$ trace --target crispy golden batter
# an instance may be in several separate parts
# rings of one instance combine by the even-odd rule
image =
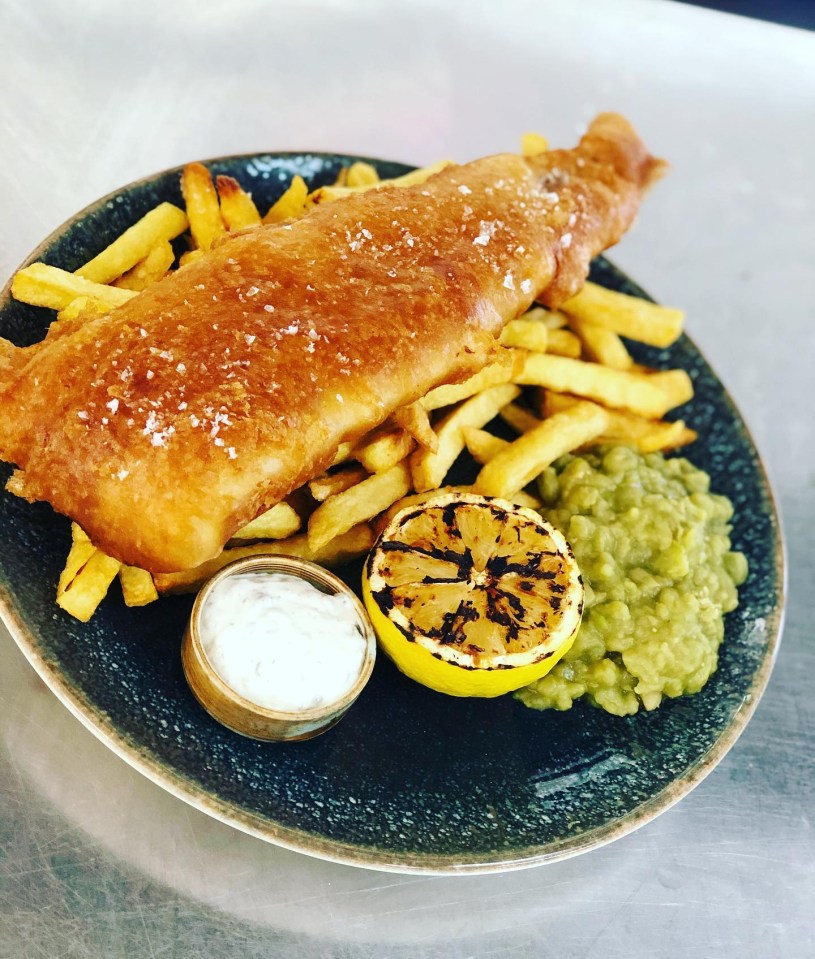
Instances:
[[[158,572],[191,568],[215,556],[234,531],[329,465],[340,442],[356,439],[435,386],[465,377],[486,363],[503,326],[537,299],[555,306],[580,289],[592,257],[619,239],[635,217],[642,191],[660,170],[624,118],[603,114],[574,151],[552,151],[530,159],[505,154],[447,168],[422,185],[400,190],[384,188],[328,204],[289,226],[269,225],[234,237],[105,316],[53,331],[38,345],[24,349],[0,347],[0,457],[21,467],[14,489],[76,519],[99,548],[126,563]]]

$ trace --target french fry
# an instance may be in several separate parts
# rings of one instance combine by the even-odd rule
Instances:
[[[129,607],[139,607],[144,606],[158,599],[158,593],[155,587],[152,576],[148,571],[135,567],[122,565],[119,570],[120,584],[125,604]]]
[[[436,431],[439,439],[438,449],[435,453],[420,448],[411,456],[411,468],[414,488],[418,493],[439,487],[456,459],[464,447],[464,439],[462,431],[464,427],[482,427],[496,416],[501,408],[521,394],[519,387],[507,382],[482,391],[466,400],[444,417],[439,423]]]
[[[682,428],[673,431],[669,438],[663,437],[659,443],[646,444],[643,452],[653,452],[661,450],[674,449],[680,448],[693,443],[698,439],[698,432],[688,427],[683,421],[680,420],[675,423],[670,425],[679,425]]]
[[[465,427],[462,432],[467,450],[477,463],[484,465],[509,446],[510,442],[494,435],[483,429],[472,427]]]
[[[630,339],[663,348],[671,345],[681,334],[684,322],[684,313],[680,310],[661,306],[642,299],[606,289],[591,282],[586,282],[580,292],[562,305],[561,309],[568,315],[602,326]]]
[[[368,472],[362,465],[352,464],[334,473],[315,478],[308,483],[308,487],[313,498],[318,502],[322,502],[329,497],[345,491],[361,482],[369,476]]]
[[[190,230],[195,246],[206,253],[217,238],[225,233],[225,227],[221,215],[218,196],[209,171],[202,163],[188,163],[183,169],[181,181],[182,194],[185,201]]]
[[[147,257],[153,248],[178,236],[188,228],[188,219],[184,211],[168,202],[163,202],[143,216],[139,221],[128,229],[100,253],[75,271],[76,275],[96,283],[106,284],[119,277]]]
[[[509,403],[498,413],[503,421],[518,433],[523,433],[540,425],[540,419],[527,409],[515,403]]]
[[[583,445],[601,434],[608,424],[608,415],[602,407],[588,402],[582,402],[545,420],[540,425],[522,436],[492,458],[481,470],[473,486],[474,492],[487,496],[508,497],[524,487],[557,458]]]
[[[40,263],[35,263],[18,271],[12,282],[12,295],[22,302],[32,305],[62,310],[78,297],[86,297],[104,304],[111,309],[126,302],[137,294],[132,291],[96,283],[59,268]]]
[[[114,286],[139,292],[163,277],[170,270],[175,258],[175,254],[169,241],[162,241],[149,252],[145,258],[138,263],[130,270],[114,281]]]
[[[179,269],[199,259],[204,255],[204,251],[200,249],[195,249],[184,252],[179,258]]]
[[[350,457],[356,460],[370,473],[380,473],[390,469],[405,458],[415,446],[415,442],[412,437],[402,429],[383,426],[373,431],[364,438],[355,448]]]
[[[154,578],[157,589],[160,595],[192,592],[196,591],[218,571],[233,561],[255,555],[272,553],[300,558],[325,566],[339,566],[367,553],[373,545],[375,536],[367,523],[361,523],[315,550],[309,546],[307,534],[303,534],[270,544],[263,543],[226,549],[217,557],[193,569],[175,573],[156,574]]]
[[[80,621],[87,623],[106,594],[111,583],[119,571],[121,563],[98,550],[94,550],[91,556],[74,577],[62,591],[58,590],[56,602],[61,608]]]
[[[58,582],[58,595],[62,595],[81,570],[87,563],[96,551],[92,543],[87,540],[74,540]]]
[[[417,185],[426,182],[429,178],[454,163],[449,159],[444,159],[415,170],[396,178],[380,181],[376,188],[383,186],[394,187],[405,187]]]
[[[357,524],[371,519],[410,491],[410,471],[406,463],[400,463],[386,471],[375,474],[355,486],[324,501],[310,517],[308,527],[308,540],[309,548],[316,551]]]
[[[640,425],[628,424],[628,436],[624,435],[624,429],[614,429],[620,424],[612,424],[605,435],[597,442],[617,442],[626,441],[636,446],[640,452],[646,453],[676,449],[694,442],[699,436],[694,430],[688,428],[682,420],[672,422],[662,421],[645,421]]]
[[[345,179],[345,185],[349,187],[369,187],[374,186],[380,182],[380,178],[375,168],[370,164],[358,160],[347,169]]]
[[[520,319],[539,322],[543,323],[549,330],[553,330],[561,328],[568,324],[568,319],[565,314],[557,310],[550,310],[540,306],[534,306],[520,317]]]
[[[544,314],[543,321],[551,331],[568,326],[569,319],[564,313],[559,310],[543,310]]]
[[[501,333],[500,342],[504,347],[525,349],[531,351],[544,353],[547,349],[549,331],[545,324],[532,319],[521,318],[508,322]]]
[[[71,522],[72,542],[90,542],[90,538],[86,532],[75,522]]]
[[[391,416],[392,420],[414,438],[419,445],[433,452],[438,449],[438,438],[431,425],[428,413],[419,400],[395,411]]]
[[[284,502],[292,508],[300,518],[302,525],[309,517],[316,507],[316,503],[307,485],[302,485],[287,495]]]
[[[649,377],[641,374],[610,369],[597,364],[564,357],[529,353],[526,357],[523,369],[515,378],[516,382],[524,385],[543,386],[557,392],[572,393],[610,407],[626,409],[650,419],[659,419],[669,408],[666,393],[656,385],[649,382]]]
[[[695,431],[689,429],[683,421],[669,422],[647,419],[626,411],[608,409],[608,424],[603,434],[596,439],[597,444],[606,443],[624,443],[635,446],[642,453],[661,451],[677,448],[693,442],[697,437]],[[581,401],[576,397],[546,390],[542,399],[541,413],[547,417],[575,405]]]
[[[581,340],[586,353],[594,360],[602,365],[619,370],[631,370],[633,363],[632,358],[618,334],[612,330],[586,321],[577,317],[572,317],[570,323],[571,327]]]
[[[535,156],[549,150],[548,140],[540,134],[532,132],[528,132],[522,135],[521,142],[521,154],[526,157]]]
[[[236,540],[283,539],[288,537],[301,528],[301,519],[298,513],[287,503],[281,502],[267,510],[233,534],[232,538]]]
[[[345,462],[349,459],[355,445],[349,442],[345,442],[340,444],[330,465],[335,466]]]
[[[305,212],[308,195],[308,188],[302,177],[295,174],[290,184],[286,190],[271,207],[263,218],[264,224],[281,222],[301,216]]]
[[[372,189],[378,189],[384,187],[404,187],[416,185],[424,182],[433,175],[451,164],[451,160],[443,160],[399,177],[370,184],[355,186],[348,185],[342,186],[333,185],[320,187],[311,193],[309,197],[314,204],[329,202]]]
[[[234,231],[259,226],[261,222],[261,218],[256,206],[251,197],[233,177],[218,175],[215,180],[220,203],[220,213],[227,230]]]
[[[523,365],[523,354],[519,351],[506,350],[498,354],[497,359],[462,383],[442,385],[430,391],[419,401],[426,410],[430,411],[454,404],[493,386],[510,382]]]
[[[57,322],[62,323],[77,321],[83,321],[103,315],[108,312],[110,308],[104,304],[87,296],[81,296],[74,299],[64,308],[57,313]]]
[[[575,359],[579,359],[582,353],[582,347],[580,339],[573,333],[567,329],[559,328],[549,329],[548,338],[547,352],[551,354]]]
[[[655,385],[664,392],[668,409],[672,409],[689,401],[694,397],[694,390],[692,380],[686,371],[682,369],[672,369],[674,370],[660,371],[646,374],[648,382]]]

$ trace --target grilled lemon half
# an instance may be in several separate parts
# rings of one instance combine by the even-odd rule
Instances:
[[[562,534],[530,509],[516,506],[503,500],[455,492],[400,510],[383,530],[367,560],[363,577],[363,597],[383,650],[407,676],[432,689],[454,696],[491,697],[505,694],[544,676],[569,649],[581,622],[584,588],[572,550]]]

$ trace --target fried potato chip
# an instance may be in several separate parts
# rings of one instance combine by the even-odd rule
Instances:
[[[125,604],[129,607],[139,607],[144,606],[158,599],[158,593],[155,587],[152,576],[148,571],[135,567],[122,565],[119,571],[119,579]]]
[[[464,447],[464,439],[462,431],[464,427],[482,427],[496,416],[501,408],[521,394],[519,387],[508,383],[491,387],[467,399],[443,418],[437,426],[438,449],[435,453],[424,449],[417,450],[411,457],[411,468],[414,488],[419,493],[440,486],[449,470]]]
[[[688,373],[683,368],[663,371],[658,371],[646,374],[649,383],[655,385],[664,392],[668,409],[672,409],[691,400],[694,395],[694,389],[692,381]]]
[[[184,252],[179,258],[179,269],[199,259],[204,255],[204,251],[199,249],[195,249]]]
[[[366,436],[353,450],[350,457],[358,461],[370,473],[380,473],[390,469],[403,460],[415,446],[415,440],[406,432],[400,428],[391,427],[386,424],[376,429]]]
[[[582,341],[583,347],[588,356],[597,362],[612,369],[623,370],[632,370],[633,360],[627,349],[617,333],[607,328],[586,321],[577,317],[571,317],[570,326]]]
[[[505,350],[499,352],[495,360],[477,373],[461,383],[442,385],[430,391],[419,401],[426,410],[430,411],[454,404],[493,386],[510,382],[516,374],[522,368],[524,355],[521,351]]]
[[[256,206],[251,197],[233,177],[218,175],[216,179],[216,187],[220,202],[220,213],[227,230],[234,231],[259,226],[261,222],[261,218]]]
[[[505,326],[501,334],[500,342],[504,347],[525,349],[530,351],[544,353],[547,349],[549,334],[548,328],[544,323],[528,319],[524,317],[511,321]]]
[[[538,305],[532,307],[519,318],[526,320],[532,320],[543,323],[550,330],[558,329],[568,325],[568,319],[565,314],[557,310],[550,310]]]
[[[301,528],[301,517],[288,503],[281,502],[267,510],[233,534],[233,540],[252,540],[263,539],[274,540],[287,538]]]
[[[521,154],[525,157],[535,156],[547,151],[549,147],[547,138],[538,133],[528,132],[522,135],[521,142]]]
[[[336,185],[319,187],[309,195],[309,199],[314,203],[327,203],[357,193],[384,187],[405,187],[423,183],[433,175],[452,163],[450,160],[443,160],[399,177],[368,184],[353,186],[349,184],[347,175],[345,187]]]
[[[122,563],[95,549],[91,556],[74,577],[61,592],[58,587],[56,602],[61,608],[80,621],[87,622],[107,593],[110,585],[119,571]]]
[[[330,465],[335,466],[345,462],[350,458],[353,451],[354,445],[348,441],[340,444]]]
[[[582,345],[580,339],[573,333],[569,330],[561,328],[549,329],[548,338],[547,352],[554,355],[577,359],[581,358],[582,350]]]
[[[208,251],[212,246],[214,241],[225,233],[225,227],[221,215],[218,196],[209,171],[203,164],[197,162],[186,164],[182,171],[181,190],[185,201],[190,230],[195,246],[202,251]]]
[[[78,297],[87,297],[111,308],[121,305],[135,295],[135,292],[97,283],[58,268],[41,263],[34,263],[17,272],[12,281],[12,295],[20,301],[32,305],[62,310]]]
[[[432,427],[427,410],[422,405],[419,400],[395,411],[391,416],[391,420],[414,438],[419,445],[433,452],[438,449],[438,438]]]
[[[410,472],[407,463],[399,463],[390,469],[373,475],[347,490],[325,500],[310,517],[308,527],[308,541],[310,549],[316,551],[357,524],[371,519],[410,491]]]
[[[309,546],[307,534],[303,534],[274,542],[274,544],[262,543],[226,549],[217,557],[193,569],[174,573],[156,574],[153,579],[160,595],[192,592],[196,591],[218,571],[233,561],[251,556],[270,553],[295,557],[326,566],[339,566],[365,555],[372,548],[375,538],[373,532],[367,523],[360,523],[316,550]]]
[[[263,218],[264,224],[281,222],[301,216],[305,212],[308,195],[308,188],[302,177],[298,175],[294,175],[290,184],[286,190],[271,207]]]
[[[308,487],[313,498],[318,502],[322,502],[329,497],[345,491],[368,478],[369,474],[361,464],[352,464],[336,472],[315,478],[308,483]]]
[[[96,317],[101,316],[110,311],[110,307],[85,295],[74,299],[63,309],[57,312],[57,323],[66,323],[76,321],[84,321]]]
[[[509,446],[510,442],[494,435],[483,429],[472,427],[464,427],[463,434],[466,448],[475,461],[483,466]]]
[[[684,323],[684,313],[680,310],[661,306],[642,299],[607,289],[587,281],[579,293],[562,305],[561,309],[568,315],[612,330],[631,339],[661,348],[669,346],[681,335]]]
[[[352,188],[359,187],[369,187],[374,186],[380,182],[380,178],[375,168],[370,164],[361,161],[357,161],[347,168],[345,179],[345,185]]]
[[[449,159],[444,159],[415,170],[396,178],[380,181],[379,186],[398,187],[405,187],[417,185],[425,182],[432,176],[454,163]]]
[[[550,417],[509,445],[488,462],[481,470],[473,486],[474,492],[482,495],[501,497],[509,496],[521,489],[529,483],[557,458],[583,445],[600,435],[607,426],[608,418],[606,411],[601,407],[589,402],[581,402],[573,407]]]
[[[73,542],[58,582],[58,595],[63,594],[81,570],[97,550],[89,540],[84,540],[77,540]]]
[[[86,532],[75,522],[71,522],[72,542],[90,542],[90,538]]]
[[[596,443],[622,443],[635,446],[642,453],[670,450],[689,444],[697,438],[695,431],[689,429],[683,421],[669,422],[648,419],[626,411],[608,409],[608,423],[602,435],[596,439]],[[580,402],[577,397],[545,390],[542,399],[541,411],[544,416],[549,417]]]
[[[184,211],[168,202],[163,202],[150,211],[96,256],[75,271],[75,275],[99,284],[106,284],[119,277],[147,257],[151,250],[161,243],[170,241],[188,229],[188,219]]]
[[[572,393],[610,407],[626,409],[651,419],[660,418],[669,408],[665,392],[656,385],[649,382],[649,377],[641,374],[614,370],[597,364],[564,357],[528,353],[522,371],[515,378],[516,382],[525,385],[543,386],[558,392]]]
[[[140,292],[160,279],[170,270],[175,258],[175,254],[169,241],[162,241],[149,252],[146,257],[112,283],[116,287]]]
[[[523,433],[540,425],[540,419],[534,415],[531,411],[515,403],[509,403],[498,413],[503,421],[518,433]]]
[[[698,438],[698,432],[688,427],[681,419],[672,423],[660,423],[660,425],[675,427],[668,435],[667,431],[660,438],[652,437],[640,445],[643,452],[654,452],[680,448],[694,443]]]
[[[297,488],[287,495],[284,501],[287,504],[295,511],[300,518],[301,524],[307,521],[308,518],[316,507],[316,502],[306,484]]]

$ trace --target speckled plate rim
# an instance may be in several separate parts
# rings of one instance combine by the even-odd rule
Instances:
[[[282,826],[231,803],[217,799],[195,782],[162,763],[119,732],[110,721],[95,708],[80,689],[69,684],[57,665],[42,655],[18,611],[13,593],[0,582],[0,619],[38,676],[70,712],[95,736],[125,762],[161,788],[205,814],[257,838],[289,850],[334,863],[396,873],[434,875],[488,874],[517,870],[571,858],[603,846],[642,827],[673,806],[699,784],[714,769],[734,745],[754,713],[770,679],[782,636],[788,584],[785,537],[776,498],[765,463],[740,411],[717,374],[725,404],[751,446],[760,480],[770,507],[776,533],[774,562],[779,588],[778,603],[766,622],[767,649],[752,685],[726,730],[684,774],[623,816],[580,835],[521,850],[509,857],[388,854],[385,850],[317,837],[308,831]],[[90,204],[57,227],[19,264],[0,293],[0,309],[4,308],[11,295],[11,281],[17,271],[33,262],[73,225],[125,192],[181,171],[182,166],[173,166],[120,187]],[[260,152],[222,156],[203,161],[204,165],[253,160],[265,156],[301,158],[331,155],[315,151]],[[706,358],[690,338],[686,337],[697,354],[706,362]],[[349,159],[379,162],[374,158],[348,155]]]

